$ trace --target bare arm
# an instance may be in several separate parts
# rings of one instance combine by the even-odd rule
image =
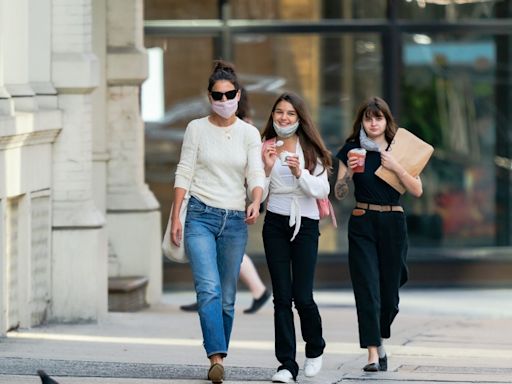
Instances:
[[[184,223],[181,223],[179,215],[186,191],[184,188],[176,187],[175,191],[172,214],[171,215],[171,240],[174,245],[180,246],[183,231],[182,230]]]
[[[248,224],[254,224],[259,215],[259,211],[261,200],[263,193],[263,188],[259,187],[255,187],[252,191],[252,201],[249,205],[246,210],[246,217],[245,222]]]
[[[348,183],[351,178],[352,174],[351,169],[348,169],[342,161],[339,161],[339,167],[338,171],[337,180],[335,184],[334,191],[335,196],[339,201],[345,198],[349,192],[349,188]]]
[[[423,191],[422,188],[422,182],[419,176],[413,176],[406,171],[395,159],[390,152],[386,151],[381,152],[381,164],[386,168],[394,172],[399,178],[401,182],[409,193],[416,197],[420,197]]]

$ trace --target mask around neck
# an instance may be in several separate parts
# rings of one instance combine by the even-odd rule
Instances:
[[[293,124],[283,127],[279,126],[278,122],[273,121],[273,125],[274,129],[279,137],[283,138],[287,138],[290,137],[295,134],[299,126],[299,121],[298,121]]]

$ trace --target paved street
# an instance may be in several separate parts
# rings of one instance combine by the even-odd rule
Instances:
[[[318,376],[312,379],[299,375],[299,383],[366,383],[374,381],[386,383],[512,383],[512,289],[488,289],[484,290],[403,290],[400,314],[394,324],[392,337],[387,344],[389,359],[389,371],[372,374],[361,371],[366,359],[365,352],[358,347],[356,319],[352,291],[346,290],[314,292],[322,315],[327,348],[324,357],[324,368]],[[52,325],[10,333],[7,338],[0,340],[0,383],[40,383],[34,372],[38,369],[44,369],[61,383],[104,384],[206,383],[207,360],[202,349],[199,323],[196,313],[185,313],[179,310],[179,305],[193,302],[193,292],[166,293],[160,305],[138,313],[111,313],[98,324]],[[240,292],[237,304],[237,312],[229,355],[225,362],[226,370],[226,383],[268,383],[277,365],[273,352],[272,306],[270,302],[256,315],[245,315],[241,311],[250,305],[251,299],[248,293]],[[300,342],[298,354],[299,365],[303,363],[304,349]],[[296,328],[300,336],[300,329],[296,320]]]

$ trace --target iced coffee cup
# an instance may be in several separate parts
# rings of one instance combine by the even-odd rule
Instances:
[[[366,150],[361,148],[356,148],[349,151],[348,154],[349,159],[356,158],[357,158],[358,163],[357,167],[353,168],[352,169],[354,173],[363,173],[365,168],[365,166]]]

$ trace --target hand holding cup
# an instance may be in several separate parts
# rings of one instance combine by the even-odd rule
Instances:
[[[348,152],[348,155],[349,165],[354,173],[363,173],[365,168],[365,166],[366,150],[361,148],[354,148]]]

